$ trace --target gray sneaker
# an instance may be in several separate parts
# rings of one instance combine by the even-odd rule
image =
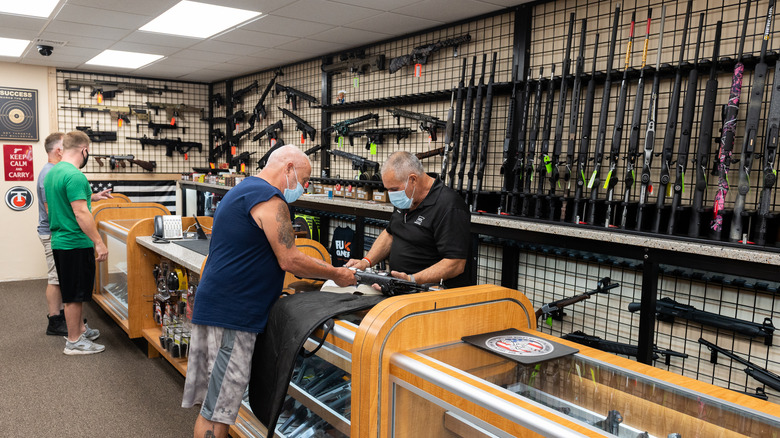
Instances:
[[[100,333],[98,329],[94,329],[89,327],[85,321],[85,331],[83,334],[85,337],[91,341],[95,341],[100,335]]]
[[[85,334],[82,334],[76,342],[66,341],[66,345],[63,352],[67,355],[84,355],[93,354],[101,352],[105,349],[104,345],[97,344],[86,338]]]

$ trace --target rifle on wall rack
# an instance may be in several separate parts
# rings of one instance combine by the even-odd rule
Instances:
[[[565,198],[569,197],[571,190],[571,182],[572,168],[574,165],[574,158],[576,143],[576,137],[579,118],[579,110],[582,88],[582,78],[584,74],[585,57],[584,59],[585,38],[587,27],[587,20],[582,18],[581,25],[579,51],[576,63],[575,71],[572,90],[572,96],[569,121],[569,134],[567,146],[566,160],[564,164],[565,168],[563,179],[566,183],[566,188],[565,197],[561,204],[560,220],[565,221],[567,207],[568,203]]]
[[[615,6],[613,23],[610,43],[607,60],[605,80],[602,97],[599,121],[596,140],[594,158],[594,169],[588,182],[588,187],[591,191],[589,201],[584,205],[587,211],[586,220],[587,224],[594,224],[595,218],[596,203],[598,198],[598,192],[601,179],[600,176],[606,140],[607,119],[609,116],[609,109],[612,84],[612,70],[617,39],[618,26],[620,21],[620,6]]]
[[[536,310],[535,317],[538,319],[543,316],[549,316],[548,323],[550,319],[561,321],[566,314],[563,310],[563,308],[588,299],[593,295],[600,293],[608,293],[609,290],[619,287],[620,283],[613,283],[609,277],[604,277],[598,281],[596,289],[571,297],[544,304],[543,306]]]
[[[650,29],[652,13],[652,9],[648,9],[647,25],[642,54],[642,60],[639,80],[636,87],[634,111],[632,116],[631,131],[629,138],[629,142],[628,151],[626,157],[626,171],[624,179],[624,193],[623,200],[621,204],[623,206],[620,224],[620,228],[625,230],[628,216],[628,209],[631,191],[635,181],[635,170],[636,160],[639,155],[638,149],[639,145],[639,134],[641,127],[641,120],[644,101],[644,81],[650,33]],[[663,16],[661,26],[663,25]]]
[[[275,85],[275,94],[277,95],[283,92],[285,93],[285,102],[292,105],[292,110],[296,111],[298,108],[297,103],[299,98],[308,102],[309,102],[309,108],[313,104],[319,103],[315,97],[294,88],[282,85],[277,82]]]
[[[673,234],[680,203],[685,184],[685,175],[687,164],[691,139],[694,114],[696,107],[696,99],[698,80],[698,75],[699,53],[702,35],[702,28],[704,20],[704,13],[701,13],[699,23],[693,68],[689,73],[687,90],[683,105],[683,110],[680,139],[678,149],[676,167],[676,177],[674,185],[672,187],[672,198],[671,207],[667,229],[667,234]]]
[[[147,146],[166,146],[166,151],[165,155],[169,157],[173,156],[173,151],[178,151],[181,155],[185,155],[185,159],[190,150],[194,148],[201,152],[202,152],[202,144],[198,142],[183,141],[179,138],[174,139],[170,138],[166,139],[156,139],[145,137],[126,137],[126,140],[137,140],[141,145],[142,150]]]
[[[268,126],[262,130],[252,138],[252,141],[258,141],[263,137],[267,135],[272,142],[272,146],[275,141],[278,141],[278,131],[283,131],[283,122],[281,119],[276,122]]]
[[[743,26],[736,63],[734,67],[729,97],[723,116],[723,125],[721,131],[721,137],[714,165],[713,174],[718,176],[718,188],[716,192],[713,209],[713,219],[710,225],[712,240],[720,240],[723,223],[722,213],[725,203],[725,198],[729,189],[727,174],[730,166],[733,147],[743,79],[744,67],[742,60],[749,16],[750,2],[746,2],[745,15],[743,21]]]
[[[562,336],[561,338],[574,342],[604,351],[612,353],[630,356],[637,357],[638,353],[638,346],[619,342],[604,340],[597,336],[588,335],[579,330]],[[659,360],[659,354],[665,355],[665,361],[666,365],[670,365],[670,357],[688,358],[687,354],[665,349],[661,349],[655,346],[651,347],[653,351],[652,360]]]
[[[277,69],[273,77],[269,82],[261,95],[261,96],[254,108],[253,113],[256,117],[260,119],[265,120],[267,116],[267,112],[264,103],[269,93],[274,85],[277,78],[284,75],[281,69]]]
[[[185,120],[184,113],[195,113],[200,114],[201,120],[204,116],[204,108],[201,108],[184,104],[172,104],[149,102],[145,102],[147,109],[154,110],[156,115],[159,114],[159,111],[164,109],[166,111],[167,121],[171,124],[175,124],[177,119],[177,118],[183,121]]]
[[[91,80],[64,79],[65,90],[68,91],[70,100],[70,93],[76,91],[80,91],[82,86],[89,86],[92,88],[91,97],[101,93],[103,99],[109,100],[115,98],[117,93],[122,93],[124,90],[131,89],[140,94],[153,94],[160,95],[164,93],[183,93],[183,90],[170,88],[166,85],[161,88],[157,87],[150,87],[146,84],[125,82],[98,80],[90,81]]]
[[[334,123],[324,131],[327,136],[334,133],[340,137],[344,137],[349,131],[349,127],[356,124],[373,119],[375,122],[375,126],[379,127],[378,126],[379,114],[369,113],[364,115],[339,122]]]
[[[554,220],[555,213],[557,206],[555,195],[556,188],[559,184],[560,175],[558,168],[560,164],[560,156],[562,152],[562,144],[563,128],[565,116],[565,105],[568,92],[568,77],[571,61],[570,54],[572,45],[575,14],[573,11],[570,15],[565,56],[562,64],[561,81],[557,111],[556,115],[557,117],[553,151],[551,159],[551,165],[549,173],[550,190],[547,197],[549,211],[548,218],[550,221]]]
[[[492,117],[493,97],[493,90],[497,57],[497,52],[493,53],[491,72],[487,87],[485,101],[485,110],[483,119],[479,167],[477,173],[476,187],[473,196],[471,207],[471,211],[476,211],[479,193],[482,189],[483,180],[488,154],[490,126]]]
[[[392,109],[388,109],[387,112],[391,113],[396,120],[396,124],[400,124],[400,118],[402,117],[420,122],[419,129],[422,131],[428,132],[433,142],[437,141],[437,131],[442,130],[446,128],[446,122],[440,120],[439,118],[420,113],[413,112],[396,108]]]
[[[187,133],[186,132],[186,127],[180,127],[175,124],[165,123],[154,123],[150,121],[147,124],[139,123],[136,124],[136,133],[140,133],[140,126],[145,126],[153,131],[153,136],[158,137],[163,130],[172,130],[181,129],[183,134]]]
[[[426,45],[415,47],[411,53],[394,58],[390,60],[388,72],[392,74],[396,72],[406,65],[426,64],[429,56],[433,53],[448,47],[453,47],[456,54],[459,45],[471,41],[471,34],[466,35],[439,41]]]
[[[718,81],[717,77],[719,53],[722,28],[722,21],[717,21],[716,30],[711,61],[710,75],[705,87],[703,108],[701,114],[700,130],[696,156],[694,162],[696,173],[690,220],[688,233],[689,237],[699,237],[701,226],[701,218],[703,211],[703,202],[707,187],[707,176],[710,151],[712,140],[712,132],[716,105],[715,101],[718,89]]]
[[[663,145],[660,158],[661,162],[659,186],[657,191],[656,210],[652,227],[652,233],[658,233],[660,229],[660,224],[664,207],[667,189],[670,179],[670,170],[674,148],[677,142],[676,134],[679,111],[679,99],[681,91],[682,71],[686,46],[686,40],[690,22],[692,6],[692,0],[689,0],[686,11],[678,64],[675,75],[674,84],[668,110],[667,120]]]
[[[444,142],[446,148],[443,153],[442,166],[438,176],[442,180],[442,184],[446,184],[447,170],[450,155],[453,147],[454,115],[454,106],[455,90],[451,94],[451,104],[448,112],[445,131]]]
[[[526,78],[524,86],[523,96],[520,104],[519,125],[517,141],[517,148],[515,152],[515,159],[513,168],[511,172],[512,176],[512,184],[511,195],[508,208],[509,214],[515,216],[518,214],[520,191],[523,184],[525,152],[526,146],[526,139],[528,116],[530,104],[531,84],[530,71]]]
[[[737,242],[748,243],[748,233],[743,234],[743,214],[745,207],[745,199],[750,187],[749,176],[752,165],[763,97],[768,67],[765,58],[772,25],[772,20],[774,13],[774,0],[770,0],[763,35],[759,63],[755,66],[747,112],[743,142],[739,164],[739,178],[737,195],[735,201],[729,236],[729,242]]]
[[[773,89],[764,139],[763,166],[763,185],[760,197],[758,212],[758,233],[756,241],[758,245],[765,245],[766,241],[767,227],[767,223],[772,214],[770,213],[771,201],[771,192],[777,180],[776,172],[774,168],[777,154],[778,138],[780,134],[780,62],[777,62],[775,68]]]
[[[512,189],[513,174],[512,170],[513,164],[510,160],[512,151],[512,136],[516,115],[517,95],[517,91],[519,75],[519,66],[514,66],[511,77],[512,83],[512,89],[508,107],[505,137],[502,150],[502,163],[500,169],[500,175],[504,176],[501,183],[500,198],[497,213],[498,215],[507,214],[508,210],[507,203],[509,190]]]
[[[345,134],[349,138],[350,145],[354,145],[354,138],[359,137],[367,137],[365,148],[369,151],[372,144],[376,145],[383,144],[386,136],[390,136],[392,135],[396,137],[396,145],[402,140],[409,137],[413,131],[409,128],[372,128],[372,129],[349,131]]]
[[[648,192],[652,192],[651,177],[651,169],[654,152],[655,137],[658,111],[658,97],[660,82],[660,62],[663,45],[663,41],[666,7],[663,5],[661,23],[659,33],[659,40],[656,52],[656,64],[651,91],[647,122],[644,143],[643,166],[640,181],[640,194],[638,204],[636,223],[636,231],[642,231],[642,226],[644,215],[644,209],[646,204]]]
[[[475,87],[475,78],[477,57],[473,55],[472,60],[471,78],[469,82],[466,99],[466,104],[464,118],[462,127],[461,146],[461,151],[460,153],[461,161],[458,173],[458,192],[463,193],[464,178],[467,159],[468,146],[473,106],[473,102]]]
[[[468,175],[468,182],[465,194],[466,205],[470,204],[468,195],[472,194],[473,180],[476,168],[476,162],[478,158],[477,154],[479,145],[483,100],[483,91],[485,84],[485,78],[487,58],[487,53],[483,54],[481,76],[476,89],[476,99],[473,120],[473,132],[471,140],[470,157],[470,161]]]
[[[358,53],[352,52],[342,54],[338,56],[338,60],[334,60],[331,64],[325,64],[321,65],[321,71],[328,73],[336,73],[345,70],[353,74],[363,74],[374,71],[380,71],[385,69],[385,55],[382,54],[370,56],[366,56],[364,50]]]
[[[460,81],[458,85],[453,133],[452,157],[450,165],[448,186],[452,189],[455,183],[456,167],[458,163],[459,155],[463,113],[465,81],[467,65],[467,59],[464,57],[462,61],[462,72]]]
[[[543,67],[540,67],[539,74],[539,78],[536,84],[535,100],[533,114],[531,120],[531,131],[529,135],[528,148],[525,155],[523,173],[523,198],[520,216],[527,217],[529,213],[531,194],[531,184],[533,180],[535,162],[536,144],[538,140],[540,128],[542,92],[542,87]]]
[[[574,197],[572,201],[573,206],[572,219],[572,223],[576,224],[580,223],[579,205],[584,193],[586,181],[585,173],[587,166],[587,157],[590,145],[592,134],[592,127],[595,92],[596,61],[598,52],[599,34],[596,34],[595,39],[591,73],[587,88],[583,116],[581,139],[577,159],[577,163],[575,171],[576,184]]]
[[[128,161],[131,165],[133,164],[137,165],[147,171],[152,172],[156,166],[156,161],[149,161],[139,160],[134,157],[134,155],[112,155],[94,154],[90,154],[91,157],[94,157],[100,167],[104,165],[102,159],[107,158],[109,159],[109,166],[111,170],[115,170],[118,165],[124,168],[124,161]]]
[[[716,364],[718,352],[723,355],[746,366],[744,371],[747,375],[752,377],[762,383],[776,390],[780,391],[780,376],[777,375],[748,361],[733,353],[705,340],[706,339],[701,338],[697,341],[706,347],[712,352],[710,362]]]
[[[91,126],[76,126],[76,130],[82,131],[89,137],[90,141],[98,143],[99,142],[112,142],[117,140],[117,135],[116,131],[99,131],[99,124],[97,130],[91,129]]]
[[[257,79],[248,86],[238,90],[234,91],[231,96],[231,100],[234,106],[235,105],[242,103],[243,96],[253,90],[257,90],[259,86]]]
[[[544,121],[543,125],[539,161],[536,174],[537,178],[537,192],[535,199],[534,218],[540,218],[542,213],[542,200],[544,196],[545,182],[546,177],[551,169],[551,159],[549,155],[549,146],[550,140],[555,87],[554,86],[555,64],[552,64],[550,78],[548,82]]]
[[[625,119],[628,83],[627,76],[631,61],[636,15],[633,11],[632,13],[629,36],[627,45],[624,68],[616,111],[611,147],[609,157],[609,168],[603,188],[607,190],[606,203],[605,227],[609,228],[611,224],[613,205],[614,189],[618,182],[617,173],[617,166],[620,156],[620,149],[623,137],[623,127]]]
[[[309,123],[304,120],[288,110],[278,107],[278,109],[282,112],[284,116],[288,117],[295,121],[297,130],[301,131],[301,144],[305,144],[305,137],[308,135],[311,141],[314,141],[316,133],[316,129],[312,127]]]

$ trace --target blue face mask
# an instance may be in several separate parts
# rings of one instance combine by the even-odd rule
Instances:
[[[403,190],[395,191],[388,191],[388,197],[391,203],[396,207],[402,210],[411,208],[412,203],[412,199],[413,198],[407,197],[405,192],[409,181],[409,176]],[[414,193],[413,189],[412,197],[413,197]]]
[[[296,185],[295,189],[285,188],[284,193],[284,197],[287,203],[292,203],[299,199],[303,193],[304,189],[300,182],[298,182],[297,172],[294,167],[294,171],[296,176]],[[287,178],[288,188],[289,186],[289,178]]]

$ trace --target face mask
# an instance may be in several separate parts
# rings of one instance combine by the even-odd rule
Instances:
[[[412,199],[413,198],[407,197],[405,192],[409,181],[409,176],[403,190],[395,191],[388,191],[388,197],[391,203],[396,207],[403,210],[411,208],[412,203]],[[413,197],[414,193],[413,189],[412,197]]]
[[[294,167],[296,179],[296,185],[295,189],[289,189],[289,178],[287,177],[288,188],[285,188],[284,193],[284,197],[287,203],[291,203],[296,201],[303,193],[304,189],[300,182],[298,182],[297,178],[297,172]]]
[[[85,148],[86,154],[86,156],[85,157],[82,153],[83,160],[82,164],[79,167],[80,169],[85,167],[88,161],[89,157],[89,153]]]

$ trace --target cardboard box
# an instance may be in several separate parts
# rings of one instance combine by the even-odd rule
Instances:
[[[371,188],[365,187],[357,187],[354,192],[356,193],[356,199],[365,201],[372,200],[372,192]]]
[[[333,191],[333,196],[336,197],[344,197],[345,187],[345,186],[338,184],[334,186]]]
[[[373,195],[372,199],[376,202],[388,202],[387,193],[386,191],[376,190],[374,192],[373,190]]]
[[[333,192],[334,190],[334,185],[327,184],[323,184],[322,187],[323,194],[328,194],[329,191]],[[332,196],[335,196],[335,192],[334,195]]]
[[[347,185],[344,191],[344,197],[350,199],[356,199],[357,188],[356,187],[351,185]]]
[[[323,194],[324,192],[323,188],[323,184],[319,183],[313,183],[314,191],[315,194]]]

